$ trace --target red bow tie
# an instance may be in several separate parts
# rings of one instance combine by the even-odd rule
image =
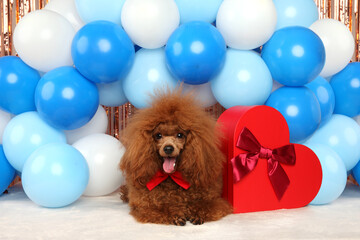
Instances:
[[[190,185],[187,181],[186,182],[183,178],[180,172],[176,171],[175,172],[171,174],[167,174],[159,170],[150,181],[146,184],[147,188],[151,191],[153,189],[162,182],[166,180],[170,176],[172,180],[180,186],[185,189],[187,189],[191,186]]]
[[[233,173],[234,183],[238,182],[245,176],[250,172],[255,169],[257,163],[259,158],[266,159],[268,162],[268,174],[269,178],[274,190],[277,197],[280,200],[288,187],[290,183],[289,178],[280,164],[295,165],[296,158],[294,146],[291,144],[283,146],[279,148],[273,149],[269,149],[262,147],[250,130],[244,127],[241,133],[240,133],[236,147],[248,151],[248,153],[244,153],[234,157],[231,161],[233,168]]]

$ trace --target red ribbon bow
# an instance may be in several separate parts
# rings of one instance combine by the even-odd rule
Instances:
[[[183,178],[180,172],[179,171],[175,171],[175,172],[171,174],[167,174],[162,171],[159,170],[154,176],[146,185],[147,187],[150,191],[162,182],[164,181],[170,176],[172,180],[180,186],[185,189],[187,189],[191,186],[190,185],[187,181],[186,182]]]
[[[233,173],[234,183],[238,182],[245,176],[250,172],[255,169],[257,163],[259,158],[267,159],[268,165],[268,176],[277,197],[280,201],[290,183],[290,181],[287,175],[282,167],[279,163],[290,165],[295,165],[296,158],[294,145],[290,144],[274,149],[270,149],[262,147],[258,141],[248,128],[244,127],[242,131],[239,136],[236,146],[241,149],[248,151],[248,153],[243,153],[238,155],[231,159],[231,163],[233,168]]]

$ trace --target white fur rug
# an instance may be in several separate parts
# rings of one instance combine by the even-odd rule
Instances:
[[[309,206],[299,209],[262,212],[230,215],[219,221],[206,223],[197,227],[189,223],[184,227],[137,223],[128,213],[128,206],[122,203],[116,193],[103,197],[83,197],[68,207],[57,209],[49,209],[37,206],[27,198],[20,184],[10,188],[9,194],[0,195],[0,240],[15,239],[44,239],[48,240],[57,239],[99,239],[103,240],[116,239],[152,239],[156,240],[171,239],[214,239],[218,240],[239,239],[360,239],[360,188],[353,185],[348,185],[341,197],[331,204],[320,206]]]

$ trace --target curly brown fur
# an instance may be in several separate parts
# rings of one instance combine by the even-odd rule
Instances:
[[[122,185],[120,188],[120,198],[123,202],[127,203],[129,202],[128,195],[128,189],[126,185]]]
[[[219,137],[216,128],[216,121],[205,112],[202,107],[198,106],[191,95],[182,95],[180,90],[172,92],[158,93],[150,108],[138,110],[123,133],[122,141],[126,149],[120,163],[120,168],[124,172],[126,180],[126,186],[121,187],[122,199],[129,202],[130,212],[138,222],[183,225],[188,221],[194,224],[203,224],[204,222],[217,220],[232,212],[232,208],[227,201],[221,198],[222,184],[222,167],[225,159],[219,148]],[[150,181],[158,170],[163,170],[163,157],[168,154],[163,152],[166,145],[172,145],[174,149],[172,157],[176,157],[176,170],[180,172],[185,180],[190,183],[190,188],[186,190],[175,183],[172,179],[168,178],[149,192],[145,184]],[[177,138],[177,133],[183,134],[182,139]],[[158,138],[157,133],[163,134],[162,138]]]

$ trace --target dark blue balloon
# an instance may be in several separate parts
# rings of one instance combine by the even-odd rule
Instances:
[[[172,73],[177,79],[189,84],[197,85],[202,84],[207,82],[217,75],[224,65],[226,50],[226,44],[220,32],[212,25],[210,23],[198,21],[192,21],[184,24],[177,28],[170,37],[165,48],[167,65]]]
[[[99,103],[99,95],[96,85],[85,78],[73,67],[60,67],[49,72],[44,75],[39,82],[35,92],[35,102],[37,110],[42,118],[53,127],[65,130],[70,130],[78,128],[90,121],[97,111]]]
[[[35,110],[34,95],[35,89],[40,77],[39,72],[25,64],[19,57],[13,56],[6,56],[0,58],[0,108],[15,115],[23,113],[29,111]]]
[[[0,196],[4,192],[13,180],[15,176],[15,170],[10,164],[6,158],[4,153],[2,145],[0,145]]]
[[[261,47],[259,47],[257,48],[252,50],[254,51],[261,54]]]
[[[71,51],[73,60],[76,68],[78,69],[80,73],[90,80],[96,83],[110,83],[121,79],[125,77],[129,71],[134,61],[135,49],[132,42],[124,30],[117,24],[107,21],[95,21],[87,24],[78,31],[73,39]]]
[[[320,105],[321,113],[321,121],[320,125],[322,125],[328,121],[331,117],[334,111],[335,103],[335,97],[334,92],[331,86],[327,80],[320,76],[315,79],[309,83],[304,86],[308,87],[315,94]]]
[[[352,174],[355,179],[357,182],[358,183],[360,184],[360,160],[352,170]]]
[[[325,63],[325,48],[320,38],[314,32],[309,29],[304,27],[297,26],[295,27],[289,27],[283,28],[275,32],[269,41],[263,46],[261,54],[262,57],[266,63],[271,73],[274,80],[286,86],[302,86],[316,78],[320,73]]]
[[[360,114],[360,62],[352,62],[347,65],[343,70],[336,74],[330,79],[330,83],[334,91],[335,95],[335,99],[336,101],[335,106],[334,113],[345,115],[350,117],[354,117]]]
[[[143,48],[137,45],[134,45],[135,52],[139,51],[139,50]]]
[[[287,122],[289,128],[290,136],[290,141],[294,143],[303,141],[310,137],[313,132],[318,128],[320,121],[321,117],[321,113],[320,106],[316,97],[314,93],[309,89],[305,87],[287,87],[285,86],[278,89],[271,94],[266,103],[267,105],[276,109],[284,116]]]

